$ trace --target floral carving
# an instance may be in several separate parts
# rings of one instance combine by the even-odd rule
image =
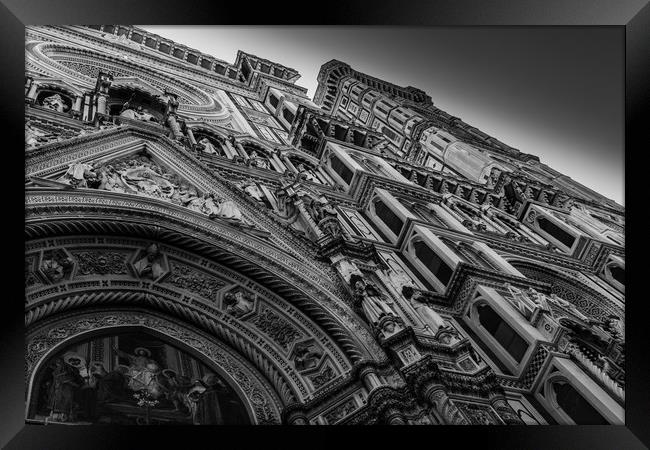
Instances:
[[[197,294],[207,299],[212,299],[218,290],[222,288],[227,284],[224,281],[200,271],[194,268],[176,261],[170,262],[171,268],[171,275],[164,281],[179,288],[184,289]]]
[[[291,344],[301,336],[300,332],[294,327],[283,319],[278,315],[268,309],[265,309],[258,315],[254,317],[251,321],[255,326],[270,337],[277,343],[286,350],[288,350]]]
[[[310,378],[315,389],[317,389],[324,385],[330,381],[335,378],[336,375],[333,369],[329,365],[324,368],[322,372]]]
[[[85,251],[83,252],[77,252],[73,254],[78,264],[78,274],[82,275],[97,274],[101,275],[112,274],[128,274],[127,261],[128,255],[123,253],[103,251]]]

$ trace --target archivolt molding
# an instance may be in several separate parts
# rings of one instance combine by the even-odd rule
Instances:
[[[152,244],[149,240],[110,236],[71,236],[30,241],[27,245],[26,258],[28,262],[26,294],[26,324],[30,326],[50,316],[72,309],[101,305],[138,305],[171,312],[207,330],[241,352],[272,380],[286,401],[305,400],[316,390],[311,381],[299,374],[292,364],[292,347],[307,340],[317,342],[327,356],[322,365],[330,366],[339,378],[350,372],[351,364],[348,357],[316,323],[278,295],[237,271],[231,270],[232,265],[225,266],[179,248],[159,243],[165,272],[155,280],[138,277],[134,264],[143,257],[142,249]],[[65,277],[53,283],[44,270],[45,260],[58,253],[64,253],[74,261],[74,266]],[[242,291],[254,301],[249,315],[232,314],[223,298],[227,292]],[[345,339],[344,329],[330,326],[328,330]],[[270,339],[260,339],[259,331],[268,335]]]
[[[95,85],[97,74],[100,70],[110,71],[115,76],[119,83],[119,78],[136,77],[162,91],[169,91],[178,94],[182,103],[180,109],[187,104],[193,112],[215,113],[215,111],[228,112],[217,104],[212,96],[182,81],[143,65],[136,59],[126,59],[117,55],[112,55],[61,43],[43,42],[27,45],[26,60],[48,71],[56,74],[75,84],[80,84],[88,89],[92,89]]]
[[[242,95],[257,97],[255,89],[248,88],[241,83],[215,73],[208,72],[204,73],[197,67],[181,66],[182,61],[168,61],[163,54],[146,54],[141,51],[135,51],[114,41],[90,35],[94,30],[85,28],[82,33],[74,31],[74,27],[56,27],[52,26],[27,29],[27,35],[32,39],[46,41],[63,41],[85,46],[104,52],[108,50],[116,52],[119,47],[119,53],[132,55],[140,60],[143,64],[156,67],[158,71],[164,70],[168,72],[170,76],[177,80],[179,76],[195,84],[200,84],[203,90],[210,93],[214,92],[214,88],[219,88]]]
[[[26,359],[26,376],[28,383],[28,406],[34,377],[43,362],[67,344],[80,339],[89,334],[122,330],[135,327],[159,333],[180,344],[200,357],[219,372],[239,393],[258,424],[281,424],[280,412],[284,405],[268,381],[258,374],[256,369],[243,358],[209,335],[186,327],[184,323],[165,316],[147,311],[119,310],[104,311],[94,309],[92,312],[66,316],[42,323],[31,329],[27,336]]]

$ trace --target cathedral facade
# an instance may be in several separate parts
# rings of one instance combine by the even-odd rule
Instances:
[[[623,424],[625,392],[624,294],[625,290],[624,208],[558,171],[434,106],[433,99],[420,89],[395,85],[333,59],[321,67],[313,100],[297,82],[299,72],[242,50],[230,63],[133,26],[27,26],[25,93],[25,222],[26,422],[31,423],[86,424],[472,424]]]

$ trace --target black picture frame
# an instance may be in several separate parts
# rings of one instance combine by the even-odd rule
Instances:
[[[238,445],[252,437],[272,446],[325,444],[343,445],[346,440],[377,440],[386,449],[389,437],[394,445],[415,445],[423,439],[430,445],[442,446],[445,440],[453,442],[455,447],[509,448],[634,449],[650,446],[650,389],[645,345],[649,340],[640,285],[644,268],[642,187],[641,160],[643,149],[650,91],[650,7],[647,0],[553,0],[483,1],[457,0],[435,1],[413,5],[395,0],[379,2],[269,3],[265,5],[253,5],[247,2],[222,3],[208,0],[181,2],[166,0],[111,0],[105,1],[3,0],[0,6],[3,77],[0,113],[2,126],[5,190],[3,201],[5,262],[2,295],[3,323],[0,329],[2,358],[2,381],[0,385],[0,443],[8,449],[145,448],[196,445],[204,438],[212,448],[225,437],[238,440]],[[22,91],[24,83],[24,25],[114,23],[171,24],[275,24],[441,26],[614,26],[625,28],[625,57],[626,235],[629,245],[626,286],[626,297],[631,299],[626,308],[627,358],[626,426],[464,427],[411,427],[335,429],[324,427],[315,430],[297,427],[260,427],[254,430],[230,429],[216,431],[210,427],[188,430],[166,427],[152,429],[97,426],[79,427],[25,425],[24,352],[23,295],[19,282],[23,247],[18,236],[24,233],[20,190],[12,187],[25,184],[20,169],[24,106]]]

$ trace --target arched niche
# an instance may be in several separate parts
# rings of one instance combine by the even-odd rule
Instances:
[[[191,129],[195,140],[198,145],[201,145],[200,151],[204,154],[221,156],[231,159],[234,155],[230,154],[230,151],[226,151],[225,141],[226,137],[211,130],[198,126],[192,126]]]
[[[64,113],[70,112],[74,104],[74,96],[65,90],[52,86],[50,87],[42,87],[37,92],[35,102],[36,104],[45,108]]]
[[[134,87],[118,86],[120,85],[109,88],[109,98],[107,101],[107,110],[109,114],[114,116],[123,115],[127,109],[129,109],[147,114],[146,120],[162,124],[166,106],[166,103],[160,98],[145,90]]]
[[[39,324],[28,329],[26,361],[27,396],[26,416],[29,421],[95,424],[194,424],[199,425],[280,423],[281,401],[266,379],[249,363],[218,340],[173,317],[142,310],[126,309],[87,309],[71,315],[65,315]],[[142,398],[150,405],[137,404]]]

